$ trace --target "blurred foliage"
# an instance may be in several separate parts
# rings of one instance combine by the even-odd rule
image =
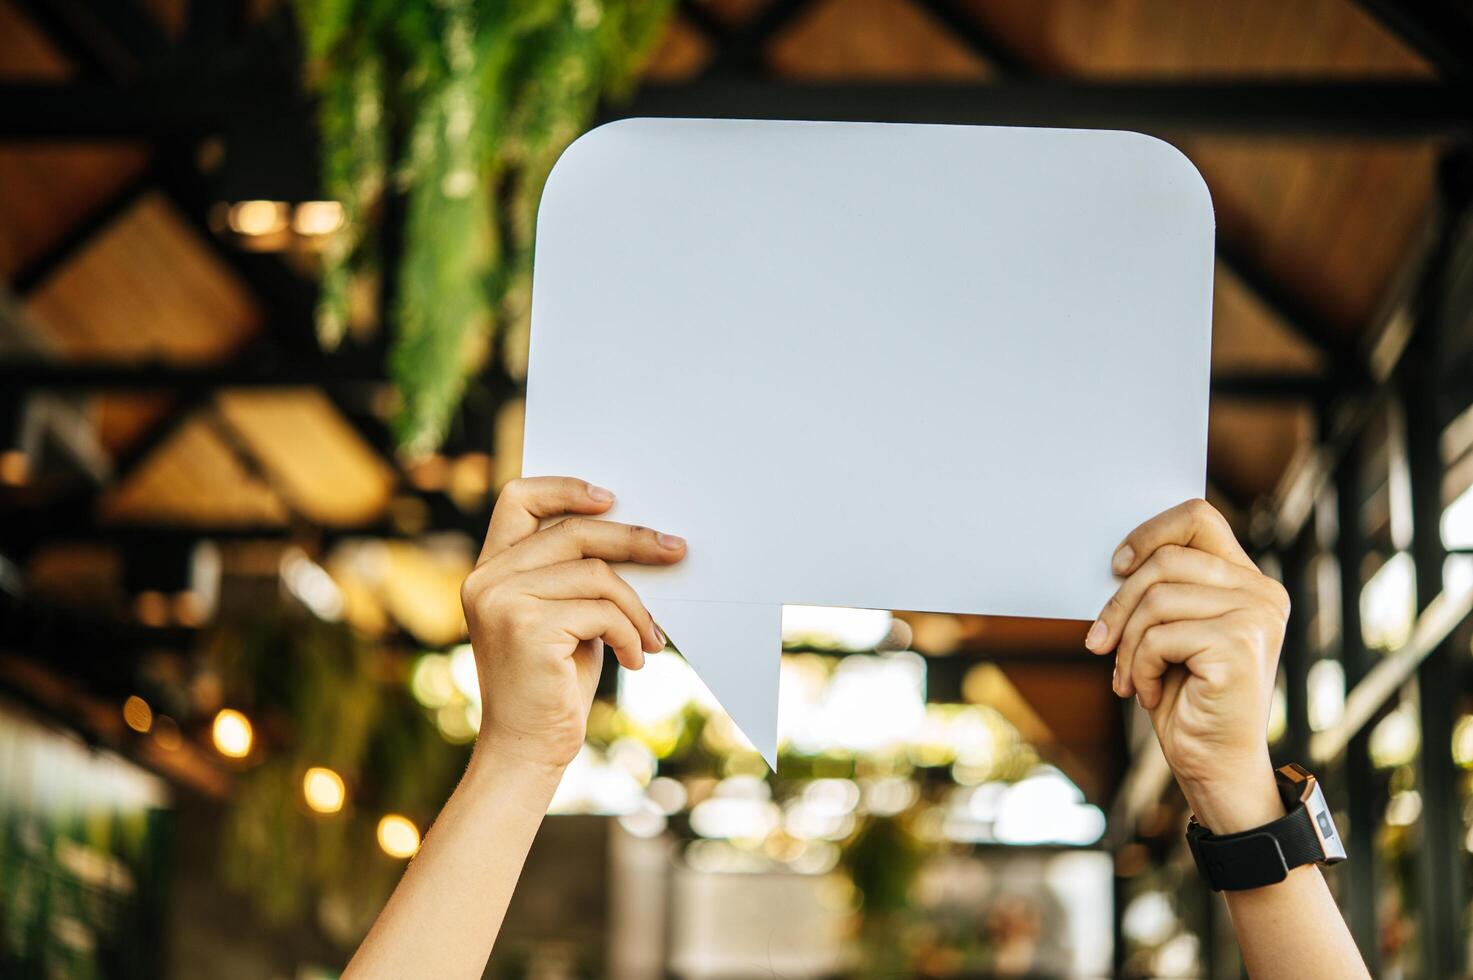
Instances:
[[[885,921],[887,917],[907,909],[910,904],[910,889],[928,850],[904,829],[900,821],[889,817],[871,817],[844,851],[844,863],[855,886],[863,899],[863,910],[868,921],[879,923]]]
[[[348,329],[355,283],[395,274],[394,339],[390,368],[402,400],[395,428],[402,448],[413,456],[438,447],[469,375],[483,363],[498,335],[511,373],[524,371],[535,215],[543,184],[559,154],[589,123],[601,97],[624,94],[671,8],[668,0],[297,0],[294,7],[306,48],[309,85],[319,94],[324,193],[344,205],[346,221],[325,248],[318,322],[322,343],[333,348]],[[403,238],[397,269],[381,273],[375,222],[383,216],[386,188],[406,196]]]
[[[255,720],[257,746],[235,786],[224,830],[224,875],[231,884],[247,892],[270,921],[284,923],[314,911],[325,934],[346,946],[358,940],[386,899],[404,864],[381,853],[376,841],[377,822],[387,811],[405,814],[423,831],[452,789],[468,759],[468,748],[446,744],[399,683],[385,683],[396,663],[344,627],[305,617],[280,617],[218,628],[206,646],[206,661],[232,695],[232,704]],[[348,792],[343,810],[330,816],[312,812],[303,800],[302,781],[307,768],[326,765],[342,776]]]

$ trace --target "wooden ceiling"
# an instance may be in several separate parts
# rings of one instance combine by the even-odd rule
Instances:
[[[1086,78],[1315,77],[1428,77],[1431,67],[1350,0],[817,0],[786,22],[760,53],[761,66],[777,77],[812,80],[984,80],[1003,73],[962,36],[971,25],[1012,53],[1007,73]],[[155,152],[146,141],[0,144],[0,275],[21,295],[34,347],[58,359],[227,364],[263,333],[268,310],[196,220],[148,183]],[[382,519],[405,483],[398,470],[320,390],[224,390],[193,400],[157,393],[100,396],[91,401],[101,445],[119,460],[140,456],[98,499],[100,521],[203,528],[278,527],[296,522],[331,528],[363,527]],[[1382,305],[1419,243],[1433,207],[1438,142],[1193,136],[1176,141],[1200,168],[1213,193],[1221,242],[1353,348],[1375,327]],[[977,619],[964,624],[961,649],[1035,651],[1045,660],[1005,668],[1071,758],[1107,770],[1121,715],[1107,684],[1108,665],[1079,655],[1082,625]],[[1291,458],[1313,437],[1313,410],[1301,401],[1213,398],[1209,473],[1228,498],[1240,504],[1273,492]],[[1214,309],[1213,372],[1320,374],[1330,369],[1323,354],[1241,277],[1242,266],[1219,265]],[[646,71],[651,82],[678,83],[700,77],[718,53],[706,20],[734,30],[769,11],[767,0],[699,0],[676,15]],[[16,0],[0,0],[0,81],[65,80],[77,71]],[[146,5],[170,34],[178,31],[185,3],[160,0]],[[74,249],[63,248],[71,235],[110,208],[109,220]],[[501,458],[497,472],[515,470],[515,461]],[[64,262],[45,264],[62,247]]]

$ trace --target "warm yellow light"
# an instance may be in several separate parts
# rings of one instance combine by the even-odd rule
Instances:
[[[252,200],[235,203],[229,210],[228,221],[231,229],[239,235],[257,237],[280,233],[287,228],[287,206],[283,203],[266,200]]]
[[[345,800],[345,788],[343,780],[334,770],[324,767],[312,767],[307,770],[303,779],[303,793],[308,806],[315,811],[325,814],[333,814],[341,810]]]
[[[342,205],[336,201],[309,201],[298,204],[293,219],[293,229],[301,236],[321,236],[333,233],[343,225],[345,217]]]
[[[15,486],[19,486],[28,482],[30,473],[30,463],[28,455],[23,450],[11,449],[0,453],[0,483]]]
[[[153,725],[153,713],[151,708],[143,698],[135,695],[127,698],[124,703],[122,710],[123,718],[128,727],[140,733],[148,733]]]
[[[250,752],[253,740],[253,731],[250,721],[237,710],[226,708],[218,712],[212,725],[212,736],[215,747],[224,756],[237,759],[246,757]]]
[[[187,590],[174,594],[171,604],[174,619],[179,625],[192,628],[200,626],[204,620],[204,605],[202,599],[197,593]]]
[[[420,844],[420,834],[415,824],[406,817],[396,814],[387,814],[380,820],[377,830],[377,837],[381,848],[391,857],[408,858],[415,854]]]
[[[1464,714],[1456,722],[1452,736],[1452,751],[1454,762],[1464,769],[1473,769],[1473,715]]]
[[[134,604],[135,614],[140,623],[150,628],[162,628],[168,624],[170,611],[168,598],[161,592],[154,590],[144,590],[135,597]]]

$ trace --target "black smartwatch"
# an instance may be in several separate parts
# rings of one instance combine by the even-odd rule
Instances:
[[[1201,876],[1214,891],[1255,889],[1283,881],[1291,869],[1310,863],[1331,864],[1346,860],[1346,852],[1316,778],[1296,763],[1275,770],[1276,784],[1288,814],[1261,827],[1226,835],[1214,835],[1192,816],[1185,835]]]

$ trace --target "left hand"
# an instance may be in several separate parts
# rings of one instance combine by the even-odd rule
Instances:
[[[1150,716],[1164,755],[1189,802],[1206,827],[1219,834],[1256,826],[1280,814],[1268,754],[1266,729],[1289,608],[1288,593],[1279,583],[1260,572],[1236,540],[1223,516],[1203,500],[1191,500],[1159,515],[1133,530],[1116,550],[1111,567],[1125,579],[1091,628],[1085,644],[1094,654],[1116,653],[1113,688],[1120,697],[1134,696]]]

